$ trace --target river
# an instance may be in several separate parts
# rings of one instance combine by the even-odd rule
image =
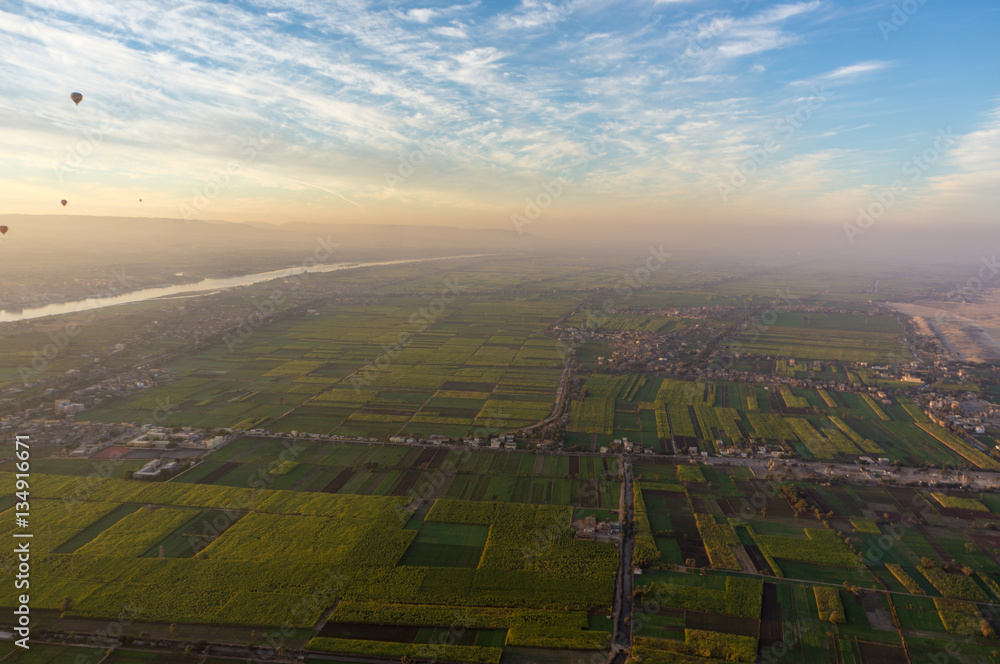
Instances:
[[[394,265],[454,258],[468,258],[482,256],[486,254],[468,255],[362,263],[342,263],[295,267],[225,278],[210,278],[187,284],[150,287],[110,296],[105,296],[54,303],[17,310],[0,310],[0,322],[13,322],[63,314],[79,312],[173,296],[224,290],[305,273],[317,273],[376,266]]]

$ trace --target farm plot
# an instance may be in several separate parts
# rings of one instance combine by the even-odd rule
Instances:
[[[213,510],[206,510],[196,515],[147,551],[141,557],[148,558],[183,558],[192,557],[207,547],[218,537],[242,518],[244,512]]]
[[[107,514],[85,528],[55,549],[53,552],[63,554],[73,552],[90,542],[99,535],[125,517],[141,509],[139,505],[129,504],[117,506]]]
[[[174,406],[165,424],[255,428],[383,438],[401,433],[462,435],[474,429],[497,431],[533,424],[551,412],[564,358],[560,345],[540,333],[572,304],[555,301],[531,307],[529,315],[510,302],[493,301],[473,326],[460,324],[474,311],[483,311],[486,303],[470,299],[455,303],[447,313],[422,330],[408,321],[412,308],[402,299],[397,306],[327,307],[317,318],[284,320],[256,330],[252,344],[238,345],[231,354],[214,347],[169,366],[179,375],[177,381],[90,411],[88,418],[99,421],[141,421],[166,398]],[[516,312],[523,324],[511,324],[506,315]],[[403,343],[399,341],[401,331],[409,332]]]
[[[453,524],[424,522],[400,562],[400,565],[431,567],[460,567],[473,568],[477,567],[489,532],[489,526],[466,524]]]
[[[792,357],[802,360],[820,360],[862,362],[876,362],[884,359],[902,356],[906,352],[901,340],[903,331],[898,322],[891,316],[835,314],[810,314],[805,322],[800,314],[786,312],[778,314],[776,323],[763,329],[753,338],[742,336],[731,342],[743,352],[784,357]]]
[[[437,502],[418,530],[403,529],[409,499],[225,488],[205,485],[99,480],[99,494],[116,499],[128,497],[144,506],[124,516],[71,553],[57,553],[60,544],[80,541],[118,515],[122,502],[85,504],[67,518],[61,518],[59,496],[71,478],[34,474],[33,507],[51,526],[52,536],[40,539],[39,561],[33,577],[40,590],[31,597],[39,610],[57,610],[66,596],[73,597],[73,616],[98,618],[116,615],[125,600],[139,607],[135,620],[252,625],[284,625],[297,598],[312,593],[321,600],[295,623],[310,627],[336,596],[383,606],[396,602],[433,604],[453,614],[457,607],[508,607],[512,610],[608,611],[612,596],[618,555],[612,543],[573,540],[568,524],[572,509],[513,503]],[[217,505],[254,505],[253,512],[233,514]],[[211,526],[212,539],[192,547],[190,538],[205,538],[204,526]],[[328,571],[351,570],[333,581]],[[550,544],[537,546],[541,532]],[[13,602],[9,590],[0,603]],[[277,549],[273,542],[295,544]],[[13,554],[3,555],[5,565]]]
[[[298,442],[290,448],[287,443],[261,438],[238,440],[215,452],[198,466],[172,481],[179,484],[192,483],[238,487],[263,486],[270,488],[345,494],[441,497],[617,509],[620,490],[617,461],[589,456],[543,455],[484,450],[325,442]],[[277,460],[286,455],[297,460],[287,475],[268,472],[282,466]]]

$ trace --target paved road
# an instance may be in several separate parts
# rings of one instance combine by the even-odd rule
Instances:
[[[958,482],[975,489],[988,490],[1000,489],[1000,473],[980,470],[958,471],[902,467],[897,471],[893,471],[894,465],[878,465],[874,466],[791,460],[792,465],[786,466],[783,461],[776,461],[773,469],[767,470],[768,460],[720,457],[708,457],[700,461],[712,465],[749,466],[757,476],[762,477],[770,473],[798,478],[814,473],[828,477],[843,476],[852,482],[864,482],[881,480],[903,484],[916,481],[924,481],[931,485],[939,483],[950,484]],[[791,471],[786,473],[786,467]]]
[[[620,547],[620,561],[616,584],[615,607],[615,631],[612,645],[611,664],[619,664],[624,661],[622,652],[630,650],[632,645],[633,581],[633,563],[634,539],[632,531],[633,515],[632,473],[631,460],[626,457],[620,457],[623,478],[624,512],[622,516],[623,528],[623,535]]]

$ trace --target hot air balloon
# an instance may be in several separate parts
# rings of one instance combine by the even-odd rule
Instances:
[[[68,201],[64,199],[60,201],[62,206],[66,206],[68,202]]]
[[[83,98],[82,94],[78,92],[73,92],[70,96],[76,105],[79,105]]]
[[[9,230],[7,225],[0,225],[0,236],[4,236],[7,232]]]

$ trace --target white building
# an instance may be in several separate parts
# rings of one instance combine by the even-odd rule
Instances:
[[[168,476],[176,472],[179,468],[179,462],[161,458],[157,458],[152,460],[137,471],[133,473],[133,479],[148,479],[153,480],[158,479],[166,475]]]

